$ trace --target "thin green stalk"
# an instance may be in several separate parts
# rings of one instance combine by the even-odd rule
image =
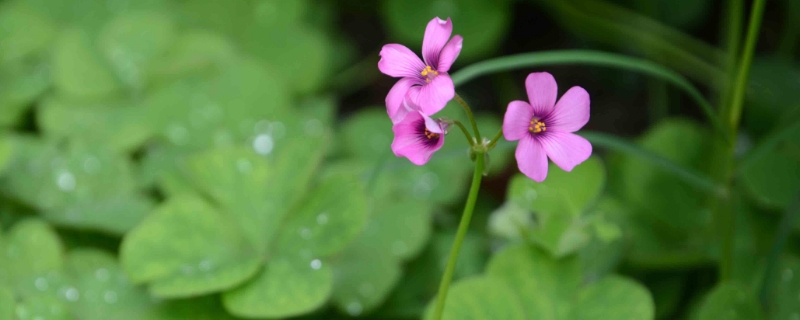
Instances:
[[[458,258],[459,253],[468,229],[480,187],[484,168],[484,159],[483,154],[478,154],[475,163],[475,169],[472,182],[467,200],[458,229],[448,260],[444,275],[440,283],[439,291],[437,295],[435,310],[433,320],[440,320],[443,312],[446,298],[453,276]]]
[[[752,8],[745,45],[740,62],[736,80],[735,82],[730,111],[728,113],[728,124],[732,130],[733,136],[737,133],[743,107],[745,94],[750,70],[761,25],[766,0],[755,0]]]
[[[452,75],[453,82],[457,86],[482,75],[504,71],[541,66],[562,65],[566,64],[575,65],[584,64],[588,65],[612,67],[641,72],[669,82],[681,89],[697,103],[715,129],[731,144],[732,138],[728,133],[722,121],[700,91],[690,82],[678,73],[654,63],[643,59],[617,54],[599,51],[587,50],[558,50],[554,51],[527,53],[507,56],[483,61],[464,68]]]
[[[450,120],[461,129],[467,140],[470,146],[474,146],[475,141],[474,141],[472,136],[467,129],[460,121],[456,120]]]
[[[503,132],[501,128],[498,132],[489,143],[487,146],[487,150],[491,150],[496,144],[503,135]]]
[[[723,105],[720,114],[725,123],[728,135],[735,140],[737,134],[744,102],[744,96],[750,69],[757,41],[766,0],[754,0],[748,24],[748,29],[741,58],[738,63],[738,68],[731,95],[728,100],[729,104]],[[721,281],[732,280],[734,264],[734,244],[736,228],[735,218],[730,199],[722,200],[712,199],[711,205],[714,210],[715,226],[721,233],[721,249],[719,271]],[[730,145],[716,145],[713,159],[715,180],[719,183],[729,187],[732,181],[734,156],[734,146]]]
[[[456,93],[454,97],[457,102],[461,105],[467,114],[468,118],[469,118],[475,134],[476,139],[480,140],[482,136],[481,135],[478,128],[476,121],[469,105]],[[482,142],[478,141],[476,142],[480,143]]]

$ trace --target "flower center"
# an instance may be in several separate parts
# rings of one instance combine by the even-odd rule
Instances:
[[[426,77],[426,83],[430,83],[432,79],[436,77],[439,73],[430,66],[426,66],[421,72],[421,76]]]
[[[546,131],[546,124],[542,121],[536,118],[531,119],[531,120],[528,128],[530,133],[540,133]]]
[[[425,130],[424,128],[424,135],[430,140],[434,139],[438,139],[440,135],[441,134],[435,133],[434,133],[430,131],[426,128]]]

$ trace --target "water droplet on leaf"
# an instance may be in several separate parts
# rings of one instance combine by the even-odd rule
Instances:
[[[317,259],[315,259],[310,262],[310,264],[311,268],[315,270],[319,270],[322,266],[322,264],[321,260]]]

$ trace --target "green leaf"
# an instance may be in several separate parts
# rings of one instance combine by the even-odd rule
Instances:
[[[281,76],[282,81],[286,82],[296,93],[307,94],[318,90],[323,84],[330,72],[328,60],[332,46],[326,36],[320,31],[301,24],[280,26],[276,28],[270,22],[257,24],[243,33],[241,42],[243,49],[266,63]]]
[[[391,120],[386,113],[385,108],[376,106],[367,108],[351,116],[343,122],[340,128],[340,146],[346,154],[370,160],[378,161],[388,155],[391,151],[390,147],[393,139],[392,126]]]
[[[431,232],[431,219],[433,208],[427,203],[418,201],[404,200],[402,201],[376,201],[372,203],[371,215],[362,232],[347,251],[369,255],[377,255],[398,261],[407,260],[419,254],[429,239]],[[388,255],[382,255],[378,253],[388,253]]]
[[[75,287],[80,294],[79,298],[71,308],[78,318],[88,320],[115,319],[123,320],[144,319],[154,319],[157,305],[142,287],[137,287],[130,283],[113,256],[102,251],[91,249],[79,249],[70,252],[67,256],[66,264],[68,273],[75,279]]]
[[[512,202],[507,201],[502,206],[491,213],[489,220],[489,233],[495,236],[511,240],[515,240],[524,239],[528,229],[532,229],[534,225],[533,216],[531,212],[519,206]]]
[[[101,98],[113,95],[120,90],[117,80],[107,65],[99,57],[93,48],[92,42],[88,34],[83,29],[65,29],[56,41],[53,55],[53,72],[54,84],[58,92],[64,96],[78,98]]]
[[[800,259],[796,256],[785,256],[781,262],[781,266],[778,273],[773,276],[777,283],[771,288],[774,288],[769,292],[766,307],[769,312],[769,319],[777,320],[784,319],[790,319],[796,315],[800,314],[800,306],[797,302],[800,297]]]
[[[558,260],[533,247],[519,244],[510,246],[493,256],[486,270],[488,276],[501,279],[520,297],[522,305],[528,318],[546,319],[559,319],[569,310],[569,303],[577,291],[581,281],[580,265],[577,258],[569,257]]]
[[[511,1],[471,0],[456,1],[452,0],[433,1],[417,0],[410,1],[400,0],[391,0],[384,3],[382,12],[390,33],[397,38],[398,42],[411,44],[410,48],[419,48],[422,42],[425,29],[428,22],[434,17],[444,19],[451,18],[453,22],[453,35],[458,34],[464,36],[464,49],[459,57],[462,60],[471,60],[489,53],[501,43],[508,28],[506,21],[510,20],[511,8]]]
[[[800,181],[795,177],[800,176],[800,155],[797,151],[800,147],[796,141],[800,136],[800,125],[796,125],[792,128],[788,128],[788,132],[781,134],[787,136],[786,140],[778,143],[769,150],[758,150],[759,154],[750,157],[742,166],[741,177],[747,190],[761,203],[770,206],[781,208],[786,207],[800,190]]]
[[[571,307],[572,313],[571,319],[582,320],[619,319],[642,320],[655,320],[655,307],[652,297],[646,288],[632,280],[618,276],[609,276],[580,290],[575,305]]]
[[[5,237],[3,254],[0,258],[0,266],[1,274],[7,276],[9,281],[26,281],[30,278],[50,272],[60,270],[63,264],[64,250],[60,240],[53,229],[43,221],[36,219],[26,219],[15,224]]]
[[[118,233],[129,230],[147,214],[152,206],[152,200],[136,191],[129,160],[120,155],[111,153],[101,148],[93,149],[77,144],[62,151],[53,143],[30,139],[20,138],[15,145],[19,146],[18,159],[10,168],[12,173],[0,186],[14,197],[42,211],[43,216],[49,220],[62,225],[80,228],[88,228]]]
[[[800,119],[796,111],[800,110],[800,73],[800,69],[792,61],[778,57],[761,57],[754,59],[748,81],[748,89],[746,99],[746,106],[743,111],[742,121],[744,126],[750,131],[758,135],[766,134],[779,127]]]
[[[343,250],[361,231],[366,221],[367,209],[366,199],[362,183],[358,180],[345,174],[328,176],[318,183],[316,188],[311,191],[297,210],[291,214],[281,228],[281,232],[276,240],[276,255],[282,255],[292,257],[299,256],[305,259],[329,256]]]
[[[164,297],[183,297],[225,290],[237,285],[251,277],[257,272],[261,259],[242,236],[235,224],[202,200],[194,196],[185,195],[175,197],[164,204],[134,229],[126,235],[121,246],[121,264],[134,283],[151,282],[150,290],[152,294]]]
[[[232,217],[245,236],[258,252],[264,252],[271,237],[266,232],[266,227],[272,225],[279,224],[282,216],[276,212],[276,208],[265,207],[266,187],[273,180],[271,176],[276,168],[272,167],[264,157],[250,150],[242,148],[224,147],[212,149],[191,156],[185,164],[189,179],[197,188],[210,196],[222,208],[224,212]]]
[[[37,113],[37,123],[46,136],[50,137],[74,139],[90,145],[101,145],[116,153],[123,153],[132,151],[139,147],[147,140],[156,134],[156,129],[151,120],[157,116],[153,112],[129,102],[116,102],[109,106],[92,104],[52,97],[42,101]]]
[[[239,317],[277,318],[290,317],[306,313],[321,307],[329,298],[333,289],[333,277],[331,269],[327,264],[315,259],[310,262],[304,262],[300,260],[278,258],[270,261],[258,276],[253,280],[244,285],[223,294],[223,302],[227,310],[232,314]]]
[[[279,140],[296,135],[297,128],[292,127],[298,120],[295,114],[289,113],[289,96],[284,82],[257,60],[249,59],[238,59],[228,64],[214,76],[195,76],[171,83],[153,91],[142,102],[142,107],[152,110],[160,116],[152,120],[160,130],[166,140],[175,146],[186,149],[199,150],[214,146],[222,146],[245,142],[253,143],[262,135],[272,139],[275,147],[281,144]],[[262,154],[269,154],[273,149],[263,149]]]
[[[701,320],[736,319],[749,319],[756,320],[764,318],[757,299],[744,287],[735,283],[721,283],[716,286],[704,299],[698,310],[696,319]]]
[[[535,316],[526,315],[516,292],[500,279],[490,277],[476,277],[461,281],[452,286],[445,302],[442,319],[452,320],[457,319],[462,320],[479,320],[498,319],[521,320],[534,318],[541,319]],[[424,319],[433,319],[435,298],[429,306]]]
[[[155,57],[149,64],[148,72],[149,76],[159,79],[166,79],[177,78],[193,72],[204,71],[210,67],[224,68],[226,64],[232,63],[236,58],[236,51],[230,40],[218,34],[199,30],[180,34],[162,57]]]
[[[14,153],[14,146],[12,142],[8,137],[4,135],[0,135],[0,176],[5,169],[13,159]]]
[[[38,53],[46,49],[50,44],[57,31],[52,22],[45,17],[39,14],[30,8],[17,2],[5,2],[0,8],[0,66],[10,62],[16,62],[27,56]]]
[[[48,89],[50,85],[50,67],[45,55],[43,55],[17,62],[4,66],[0,66],[0,127],[7,126],[13,126],[18,122],[26,110],[33,105],[33,101]]]
[[[602,162],[596,157],[592,157],[583,163],[577,166],[570,172],[565,172],[554,164],[549,166],[547,179],[543,183],[538,183],[520,174],[515,176],[511,181],[507,196],[512,201],[518,205],[531,211],[550,216],[562,214],[567,214],[571,216],[576,216],[584,212],[590,203],[598,197],[605,182],[605,170]]]
[[[0,320],[15,320],[17,319],[14,312],[16,308],[16,302],[13,293],[10,288],[7,288],[0,284]]]
[[[339,310],[352,316],[358,316],[370,312],[384,302],[401,277],[402,272],[398,263],[387,253],[379,253],[367,254],[356,252],[349,252],[342,255],[334,267],[334,289],[332,298],[334,303]]]
[[[117,17],[108,23],[101,32],[98,39],[99,50],[115,70],[118,78],[127,86],[138,91],[143,90],[147,83],[147,70],[150,60],[162,54],[173,43],[176,36],[175,26],[168,15],[161,13],[146,13],[142,12],[125,14]]]

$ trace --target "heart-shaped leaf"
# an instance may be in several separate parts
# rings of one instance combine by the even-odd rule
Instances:
[[[753,320],[764,319],[761,309],[755,296],[744,287],[735,283],[721,283],[716,286],[704,299],[697,312],[697,320],[704,320],[733,319],[751,319]]]
[[[533,318],[527,317],[518,295],[505,282],[500,279],[489,276],[469,278],[453,285],[446,299],[442,319],[453,320],[457,319],[470,320],[506,319],[513,320],[521,320]],[[425,319],[433,319],[434,309],[433,302],[428,308]]]
[[[644,286],[626,278],[618,276],[609,276],[582,289],[578,295],[577,300],[571,310],[571,319],[584,320],[619,319],[642,320],[655,320],[655,308],[653,300],[649,292]]]
[[[165,297],[177,297],[190,296],[224,290],[234,286],[253,276],[258,269],[261,260],[240,234],[236,224],[202,200],[195,196],[185,195],[172,198],[125,236],[121,248],[121,263],[134,283],[152,281],[150,289],[153,294]]]

